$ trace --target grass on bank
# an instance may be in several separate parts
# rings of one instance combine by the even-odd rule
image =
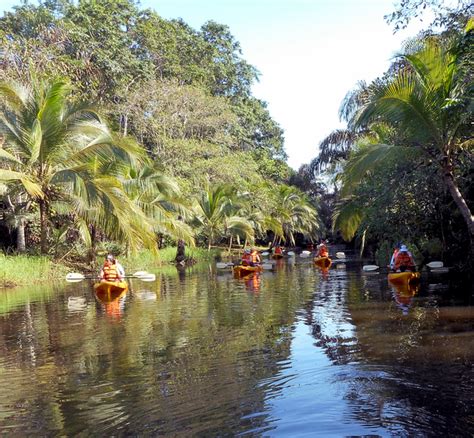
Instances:
[[[61,279],[63,279],[67,272],[69,271],[68,267],[63,264],[53,262],[50,258],[43,256],[22,255],[6,256],[0,254],[0,287],[13,287],[19,285],[26,285],[38,282],[46,282]]]

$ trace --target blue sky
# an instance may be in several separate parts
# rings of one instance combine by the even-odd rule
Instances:
[[[232,33],[241,44],[244,58],[261,72],[260,82],[253,87],[254,95],[268,102],[268,107],[272,116],[285,131],[285,148],[289,157],[288,163],[296,169],[316,156],[318,143],[333,130],[343,126],[338,117],[339,106],[346,93],[353,88],[359,80],[369,81],[382,74],[388,67],[393,56],[401,47],[403,40],[410,36],[414,36],[421,27],[419,23],[414,23],[404,31],[394,35],[390,26],[384,21],[383,16],[393,11],[395,3],[391,0],[141,0],[141,6],[153,8],[164,18],[182,18],[194,28],[199,28],[205,21],[212,20],[229,25]],[[0,13],[14,5],[19,4],[19,0],[0,0]]]

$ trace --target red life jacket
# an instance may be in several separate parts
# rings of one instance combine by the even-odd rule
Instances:
[[[281,247],[276,247],[278,248],[275,248],[274,254],[279,255],[283,254],[282,253],[282,251]]]
[[[244,253],[242,257],[242,263],[245,265],[249,264],[252,260],[251,254],[249,253]]]
[[[321,247],[320,248],[318,254],[319,257],[328,257],[329,255],[327,247],[324,245]]]
[[[120,276],[118,271],[116,265],[108,262],[105,262],[103,268],[103,275],[105,280],[108,281],[118,281],[120,280]]]
[[[394,269],[397,270],[401,267],[399,266],[413,267],[414,265],[412,259],[408,253],[408,252],[403,251],[398,253],[395,259],[394,265]]]

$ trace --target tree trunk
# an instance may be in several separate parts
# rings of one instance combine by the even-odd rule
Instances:
[[[212,230],[209,234],[208,245],[208,251],[209,253],[211,249],[211,245],[213,236]]]
[[[40,244],[41,254],[46,254],[47,252],[47,206],[45,201],[43,200],[39,200],[40,218]]]
[[[230,236],[229,245],[228,252],[230,256],[231,253],[233,240],[233,236]]]
[[[25,227],[25,221],[22,217],[21,219],[20,217],[19,222],[17,229],[17,238],[16,242],[17,252],[22,253],[26,251]]]
[[[89,264],[94,267],[96,260],[96,249],[97,231],[95,226],[91,225],[90,229],[90,233],[91,245],[89,249]]]
[[[453,176],[451,172],[447,172],[444,176],[444,180],[450,192],[450,193],[459,209],[466,223],[468,230],[470,234],[471,242],[474,238],[474,217],[471,212],[457,185],[454,180]]]

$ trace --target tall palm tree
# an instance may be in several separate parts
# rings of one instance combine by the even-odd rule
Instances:
[[[397,73],[387,80],[377,81],[368,87],[368,92],[358,103],[350,118],[349,128],[355,130],[367,128],[373,123],[381,121],[393,128],[398,134],[399,142],[388,144],[376,144],[360,153],[356,165],[345,172],[348,178],[361,175],[376,163],[382,163],[398,154],[404,154],[413,148],[426,158],[427,162],[438,167],[445,185],[459,209],[465,221],[471,237],[474,242],[474,218],[459,188],[456,178],[456,164],[460,154],[472,149],[472,61],[468,59],[470,68],[466,68],[466,57],[461,50],[472,35],[472,24],[461,40],[443,40],[439,37],[430,37],[412,44],[407,52],[399,56],[402,62]]]
[[[120,211],[121,205],[127,205],[124,192],[117,181],[112,179],[88,179],[86,169],[94,161],[99,164],[110,161],[111,157],[132,164],[143,158],[145,151],[131,139],[118,136],[110,130],[93,108],[85,104],[70,103],[71,89],[64,81],[56,80],[48,83],[38,83],[30,87],[15,83],[0,83],[0,92],[4,105],[0,114],[0,132],[6,141],[0,152],[0,181],[17,184],[39,208],[41,235],[41,253],[47,253],[47,230],[51,204],[65,196],[75,195],[77,199],[86,199],[91,192],[108,190],[112,197],[116,212]],[[125,220],[132,213],[123,208],[121,218]],[[101,182],[102,187],[94,186]]]

